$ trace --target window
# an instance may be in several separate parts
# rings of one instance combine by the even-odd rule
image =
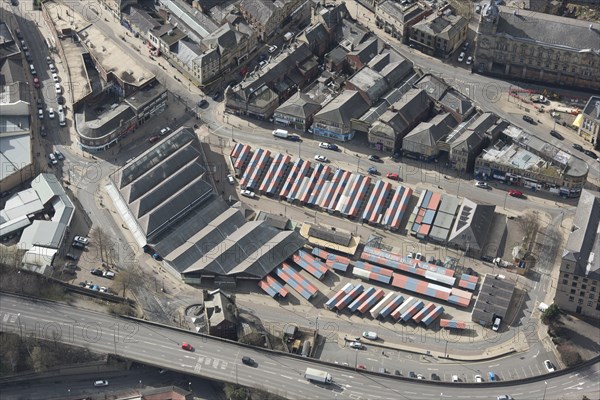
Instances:
[[[569,293],[574,294],[576,293],[576,289],[571,289],[571,292]]]
[[[586,278],[584,278],[583,281],[583,283],[588,283],[588,279]]]
[[[590,293],[589,296],[590,299],[594,299],[594,294],[592,293]]]
[[[574,276],[573,279],[574,281],[578,281],[579,277],[578,276]]]
[[[593,301],[588,301],[587,305],[588,307],[592,307],[593,305]]]
[[[578,302],[576,302],[580,305],[583,304],[583,299],[579,298],[581,299],[578,299]]]
[[[569,296],[569,302],[573,302],[574,301],[574,297],[573,296]]]
[[[568,284],[568,280],[567,279],[563,279],[562,282],[563,285],[567,285]]]
[[[580,291],[580,295],[579,293],[580,297],[584,297],[585,296],[585,292],[584,291]]]
[[[567,273],[566,273],[562,276],[565,278],[569,278],[569,274]]]
[[[596,292],[596,287],[594,286],[591,287],[591,292]]]
[[[582,283],[581,289],[584,290],[587,288],[587,285],[583,284]]]
[[[572,285],[572,287],[577,287],[577,282],[573,282]]]

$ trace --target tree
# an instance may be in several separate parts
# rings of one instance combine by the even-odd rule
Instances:
[[[97,245],[99,253],[100,259],[108,264],[112,264],[113,256],[112,252],[114,248],[114,244],[109,237],[102,228],[96,228],[91,232],[91,236],[93,240]]]
[[[126,292],[134,285],[139,284],[142,278],[142,275],[137,265],[130,265],[127,267],[122,269],[116,276],[114,282],[114,287],[117,292],[122,291],[122,297],[125,297]]]
[[[224,390],[225,394],[229,400],[245,400],[247,397],[247,393],[245,388],[237,386],[232,384],[226,383],[224,387]]]
[[[557,304],[552,304],[543,312],[541,317],[542,321],[544,324],[549,325],[554,323],[559,319],[560,315],[560,310]]]

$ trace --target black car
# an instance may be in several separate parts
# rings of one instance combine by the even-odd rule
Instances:
[[[551,130],[550,133],[550,135],[560,140],[564,140],[564,137],[559,133],[555,130]]]
[[[103,275],[103,271],[97,268],[96,268],[92,270],[91,273],[93,275],[102,277]]]
[[[58,96],[57,99],[57,103],[60,105],[65,105],[66,100],[65,100],[64,96]]]
[[[431,380],[436,381],[440,381],[440,376],[435,373],[431,373]]]
[[[481,260],[488,262],[493,262],[493,257],[487,255],[483,255],[482,257],[481,255]]]
[[[465,271],[467,275],[476,276],[480,275],[479,274],[471,268],[469,266]]]
[[[531,117],[527,115],[523,115],[522,118],[525,121],[531,124],[534,124],[534,119]]]
[[[85,247],[86,246],[82,243],[74,241],[71,246],[78,249],[84,249]]]
[[[417,379],[415,378],[417,378],[417,374],[415,372],[411,371],[409,373],[409,378]]]
[[[571,146],[576,150],[581,151],[584,151],[583,147],[581,145],[575,143]]]
[[[37,101],[37,109],[40,110],[44,108],[42,100],[38,98]]]
[[[243,364],[251,366],[253,366],[255,365],[255,361],[251,358],[247,356],[243,356],[242,359]]]
[[[394,369],[394,375],[400,376],[402,375],[400,371],[396,369],[395,371]]]
[[[213,100],[216,101],[219,99],[220,95],[220,94],[221,93],[217,92],[213,94],[212,97]]]
[[[380,162],[381,160],[379,156],[375,155],[369,155],[368,159],[369,161]]]
[[[595,159],[599,158],[598,157],[593,151],[589,150],[584,150],[583,152],[590,157],[594,158]]]
[[[198,108],[199,107],[203,107],[209,104],[208,103],[205,99],[203,99],[201,100],[197,103]]]
[[[66,259],[68,259],[76,261],[79,259],[78,257],[70,253],[67,253],[65,256]]]

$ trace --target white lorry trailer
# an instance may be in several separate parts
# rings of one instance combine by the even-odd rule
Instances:
[[[318,370],[313,368],[307,368],[305,374],[305,378],[310,381],[315,382],[322,383],[326,383],[328,384],[332,382],[332,376],[328,373],[325,371]]]

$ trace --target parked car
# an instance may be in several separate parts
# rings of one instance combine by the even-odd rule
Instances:
[[[551,372],[555,372],[556,370],[555,366],[553,364],[550,360],[545,360],[544,363],[544,365],[549,373]]]
[[[530,116],[526,115],[523,115],[522,118],[525,122],[527,122],[531,124],[534,124],[535,123],[534,119]]]
[[[488,189],[489,187],[489,185],[485,182],[481,181],[477,181],[475,185],[476,187],[481,188]]]
[[[95,268],[93,269],[92,269],[90,273],[93,275],[97,276],[102,277],[104,272],[101,269]]]
[[[471,65],[473,62],[473,57],[471,56],[469,56],[466,61],[467,66],[468,65]]]
[[[320,162],[328,162],[328,158],[324,156],[320,155],[316,155],[315,154],[314,159]]]
[[[478,4],[475,8],[475,11],[478,15],[481,11],[481,5]]]
[[[513,398],[509,395],[499,395],[501,396],[497,396],[497,400],[513,400]]]
[[[50,56],[46,56],[46,61],[48,65],[52,64],[52,60]]]
[[[402,375],[401,371],[396,369],[395,371],[394,369],[394,375],[400,376]]]
[[[51,73],[56,73],[57,71],[53,63],[50,63],[48,66],[49,69]]]
[[[465,53],[463,52],[462,51],[459,55],[458,60],[459,63],[462,63],[463,62],[465,57]]]
[[[250,198],[255,198],[256,195],[253,191],[249,190],[241,190],[240,194],[243,196]]]
[[[268,50],[269,53],[274,53],[278,48],[278,46],[274,45],[273,45],[269,47]]]
[[[155,143],[160,140],[160,136],[156,135],[154,136],[153,136],[149,138],[148,137],[148,142],[152,144]]]
[[[463,45],[462,50],[466,52],[469,48],[470,47],[470,43],[469,42],[465,42]]]
[[[89,243],[89,239],[85,237],[81,236],[75,236],[74,239],[74,241],[79,242],[85,245],[87,245]]]
[[[104,387],[109,385],[108,381],[106,380],[98,380],[94,382],[94,387]]]
[[[112,271],[105,271],[102,276],[105,278],[110,279],[114,279],[115,275],[116,274]]]
[[[377,162],[381,162],[381,158],[379,156],[375,155],[369,155],[368,160],[371,161]]]
[[[63,154],[63,153],[58,150],[55,150],[54,153],[57,159],[60,160],[64,160],[65,158]],[[86,237],[85,239],[89,241]],[[87,244],[87,241],[86,243],[83,244]]]
[[[235,180],[233,176],[230,174],[228,174],[227,177],[228,182],[232,185],[236,184],[235,183]]]
[[[423,380],[425,379],[424,375],[420,374],[417,374],[417,379]]]
[[[171,131],[170,127],[166,127],[162,129],[161,130],[159,134],[161,136],[165,136],[171,132]]]
[[[474,377],[474,381],[477,383],[481,383],[482,382],[482,378],[481,375],[475,375]]]
[[[325,142],[320,142],[319,145],[320,148],[328,149],[329,150],[333,150],[337,151],[338,149],[337,145],[331,143]]]
[[[55,83],[55,90],[56,94],[62,94],[62,89],[59,83]]]
[[[357,368],[360,369],[366,370],[366,366],[363,364],[358,364]]]
[[[481,260],[488,262],[493,262],[494,259],[495,258],[487,255],[482,255],[481,258]]]
[[[362,333],[362,335],[363,337],[371,340],[377,340],[378,338],[378,336],[376,332],[370,331],[366,331]]]
[[[431,373],[430,378],[433,381],[440,381],[440,379],[439,375],[435,373]]]
[[[219,92],[215,92],[212,96],[212,98],[214,101],[218,101],[219,97],[220,99],[220,94]]]
[[[43,102],[39,97],[36,102],[37,104],[37,108],[38,110],[42,110],[44,108],[43,103]]]
[[[44,113],[43,109],[38,109],[38,117],[39,119],[43,119],[44,117]]]
[[[40,88],[41,85],[40,82],[39,78],[35,77],[34,77],[33,81],[35,89],[36,88]]]
[[[497,316],[494,320],[492,327],[493,332],[494,331],[498,331],[501,323],[502,322],[502,318],[498,317]],[[503,279],[502,277],[501,279]],[[498,276],[497,277],[498,279]]]
[[[51,164],[56,165],[58,162],[54,154],[53,153],[49,153],[48,156],[49,160]]]
[[[71,245],[73,247],[79,249],[84,249],[85,247],[85,245],[79,242],[73,241]]]
[[[399,174],[395,173],[387,173],[386,176],[389,179],[397,181],[401,181]]]
[[[368,168],[367,172],[372,175],[374,175],[378,174],[378,171],[376,167],[371,166],[371,167]]]
[[[203,107],[207,105],[208,105],[208,104],[207,100],[203,99],[201,100],[197,103],[198,108],[199,107]]]
[[[417,379],[415,378],[417,378],[417,374],[415,372],[411,371],[409,373],[409,378]]]
[[[582,152],[588,156],[593,158],[596,159],[599,157],[592,151],[590,150],[585,150]]]
[[[582,151],[583,153],[584,149],[581,145],[580,145],[576,143],[572,144],[572,146],[575,150]]]
[[[71,260],[76,261],[80,258],[70,253],[67,253],[65,256],[66,259],[70,259]]]
[[[55,118],[55,114],[53,108],[49,108],[48,111],[48,115],[50,119],[54,119]]]
[[[564,138],[560,133],[555,130],[551,130],[550,133],[550,135],[560,140],[564,140]]]
[[[452,382],[455,383],[459,382],[459,379],[457,375],[452,375]]]
[[[182,348],[183,349],[187,351],[192,351],[194,350],[193,346],[186,342],[183,342],[181,346]]]

